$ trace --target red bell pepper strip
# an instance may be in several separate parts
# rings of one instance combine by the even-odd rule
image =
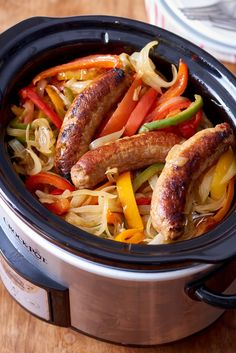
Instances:
[[[175,82],[158,100],[157,105],[159,105],[166,101],[172,97],[179,96],[183,94],[187,86],[188,80],[188,67],[186,63],[181,59],[180,59],[179,63],[179,67],[176,81]]]
[[[130,115],[136,106],[138,102],[133,99],[134,93],[138,86],[142,85],[142,80],[140,79],[135,79],[126,93],[124,97],[113,114],[112,115],[103,129],[100,133],[99,137],[104,136],[117,131],[121,130],[126,124],[130,116]]]
[[[51,119],[51,120],[59,130],[62,124],[62,121],[55,111],[35,92],[33,88],[33,87],[28,86],[28,87],[23,88],[20,93],[23,98],[27,98],[31,100],[38,108],[42,110],[45,115]]]
[[[175,126],[190,120],[196,115],[198,111],[200,111],[203,105],[203,101],[201,96],[199,95],[195,95],[195,101],[190,104],[189,107],[173,116],[167,117],[166,119],[158,120],[153,121],[149,123],[145,123],[139,130],[140,133],[155,130],[166,128],[171,126]]]
[[[177,96],[171,98],[167,101],[159,105],[144,119],[145,123],[150,122],[156,120],[160,120],[165,118],[172,112],[177,110],[181,110],[187,108],[191,103],[191,102],[188,98],[181,96]]]
[[[25,182],[26,187],[30,192],[34,192],[37,188],[41,188],[43,184],[44,185],[48,185],[52,186],[57,189],[64,190],[74,191],[75,187],[68,181],[59,175],[48,172],[39,172],[41,173],[27,177],[26,181]]]
[[[185,138],[189,138],[194,135],[197,131],[197,129],[201,122],[203,114],[202,110],[200,110],[195,116],[195,117],[188,121],[179,125],[178,128],[179,131],[181,135]]]
[[[70,207],[70,203],[68,199],[59,199],[57,200],[51,204],[44,204],[48,210],[49,209],[52,212],[57,215],[62,215],[68,212]]]
[[[51,195],[61,195],[62,194],[64,190],[59,189],[57,188],[53,188],[50,192]]]
[[[158,93],[154,88],[149,88],[148,90],[141,98],[132,112],[125,127],[124,136],[131,136],[135,134],[141,125],[144,119],[148,113],[153,104],[157,97]]]
[[[138,197],[140,198],[136,198],[136,201],[137,205],[150,205],[151,203],[151,198],[147,197]]]
[[[115,55],[110,55],[96,54],[94,55],[90,55],[85,57],[79,58],[70,62],[50,68],[38,74],[33,80],[33,84],[35,85],[39,80],[54,76],[63,71],[82,69],[97,68],[103,68],[107,69],[117,67],[119,67],[121,62],[119,56]]]

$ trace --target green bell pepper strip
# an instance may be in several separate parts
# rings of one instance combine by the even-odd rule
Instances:
[[[132,184],[133,184],[133,189],[135,193],[141,186],[141,185],[149,179],[158,172],[162,170],[164,166],[164,163],[156,163],[151,165],[135,177]]]
[[[203,105],[203,101],[201,96],[199,95],[194,95],[195,101],[191,103],[189,107],[183,111],[175,115],[165,119],[160,120],[156,120],[149,123],[145,123],[139,130],[139,133],[147,132],[149,131],[166,128],[168,127],[177,125],[191,119],[202,107]]]
[[[11,128],[20,129],[26,130],[27,126],[27,124],[21,123],[18,117],[15,118],[11,120],[9,125],[10,125]]]

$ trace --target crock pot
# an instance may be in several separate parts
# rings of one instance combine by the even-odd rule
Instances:
[[[205,102],[205,112],[214,123],[226,121],[236,130],[236,78],[206,52],[174,34],[154,26],[129,19],[103,16],[87,16],[66,18],[31,18],[16,25],[0,35],[0,153],[0,220],[2,229],[0,239],[1,254],[0,269],[2,281],[17,302],[34,315],[50,323],[70,327],[95,338],[126,345],[150,345],[166,343],[188,336],[210,325],[227,309],[236,308],[235,253],[236,235],[235,202],[226,218],[214,229],[198,238],[166,245],[133,245],[101,239],[66,223],[43,207],[25,188],[23,183],[13,169],[7,149],[5,128],[11,116],[10,105],[17,97],[18,90],[31,81],[35,74],[48,67],[91,53],[118,53],[139,50],[154,39],[160,41],[152,57],[160,70],[171,74],[170,63],[178,64],[179,58],[183,58],[189,66],[190,76],[187,92],[201,94]]]

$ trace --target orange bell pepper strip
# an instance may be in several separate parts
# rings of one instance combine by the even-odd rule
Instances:
[[[68,181],[62,177],[56,174],[49,172],[41,172],[37,174],[27,177],[25,183],[26,187],[30,192],[34,192],[35,190],[43,188],[41,187],[47,185],[48,185],[52,186],[57,189],[64,190],[74,191],[75,187]]]
[[[159,105],[165,102],[169,99],[173,97],[182,95],[184,92],[187,86],[188,82],[188,67],[186,63],[181,59],[180,59],[179,63],[179,67],[176,81],[175,82],[158,100],[157,105]]]
[[[110,224],[114,225],[117,224],[122,224],[123,221],[121,213],[116,212],[112,212],[109,208],[107,211],[107,223]]]
[[[228,212],[231,206],[234,196],[234,188],[235,178],[232,178],[229,182],[228,184],[227,193],[222,206],[214,216],[212,216],[208,217],[205,221],[201,222],[197,228],[196,236],[200,235],[208,231],[221,221],[226,215]]]
[[[99,135],[99,137],[104,136],[117,131],[121,130],[126,124],[130,116],[130,115],[138,103],[139,102],[133,99],[134,93],[138,86],[139,86],[143,83],[141,79],[135,79],[132,83],[121,102],[119,104],[117,108],[110,118],[105,126],[102,130]]]
[[[135,134],[141,125],[144,119],[145,118],[157,97],[158,93],[154,88],[149,88],[148,90],[141,98],[132,112],[125,127],[124,136],[131,136]]]
[[[23,88],[20,92],[21,96],[25,99],[26,98],[30,99],[43,113],[47,116],[59,130],[62,124],[62,121],[56,112],[35,92],[33,87],[28,86],[28,87]]]
[[[116,236],[114,240],[116,241],[128,243],[137,244],[143,241],[145,236],[143,230],[137,229],[127,229],[129,230],[125,230]]]
[[[143,230],[144,228],[141,216],[140,215],[135,198],[131,180],[131,174],[129,171],[121,174],[119,176],[117,180],[117,188],[118,196],[122,206],[124,215],[129,228]]]
[[[90,55],[85,57],[79,58],[70,62],[50,68],[38,74],[33,80],[33,81],[34,86],[39,80],[54,76],[63,71],[82,69],[97,68],[103,68],[107,69],[112,68],[119,67],[121,62],[119,56],[115,55],[103,54],[96,54],[94,55]]]
[[[98,203],[98,197],[96,196],[88,196],[84,202],[83,201],[83,206],[88,205],[97,205]],[[104,188],[112,185],[115,183],[112,181],[107,181],[107,182],[103,184],[94,190],[98,191],[104,189]]]
[[[68,199],[59,199],[57,200],[51,204],[44,204],[48,210],[49,210],[53,213],[57,215],[62,215],[68,212],[70,207],[70,203]]]

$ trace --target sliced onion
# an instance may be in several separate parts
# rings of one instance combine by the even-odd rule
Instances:
[[[139,85],[134,91],[133,98],[132,96],[133,101],[138,101],[139,99],[140,94],[142,87],[142,85]]]
[[[44,158],[41,158],[42,170],[43,171],[50,171],[54,166],[54,155],[48,155],[50,156],[46,157],[47,159],[45,162]]]
[[[216,166],[214,166],[210,168],[206,174],[205,174],[199,187],[199,194],[201,203],[205,203],[206,200],[210,192],[210,189],[214,173],[215,167]]]
[[[223,204],[225,198],[225,194],[218,200],[214,200],[210,198],[208,198],[205,204],[197,205],[194,206],[194,211],[198,212],[199,213],[205,213],[214,212],[221,208]]]
[[[82,92],[92,81],[91,80],[83,81],[77,81],[74,79],[72,79],[70,80],[65,83],[65,86],[70,88],[74,94],[78,94]]]
[[[155,66],[151,59],[149,57],[149,52],[152,47],[158,44],[158,42],[156,41],[152,41],[147,44],[139,53],[135,52],[130,56],[130,60],[136,71],[138,75],[138,77],[142,78],[143,82],[157,90],[157,91],[161,93],[161,88],[167,88],[173,85],[176,80],[177,76],[177,70],[175,66],[171,64],[173,79],[169,82],[163,79],[160,75],[155,72]]]
[[[158,233],[152,240],[148,242],[148,245],[158,245],[163,244],[165,243],[165,239],[164,236],[160,233]]]
[[[25,138],[26,136],[26,130],[22,129],[12,128],[8,126],[6,130],[8,135],[10,136],[17,137]]]
[[[40,119],[36,119],[32,122],[31,127],[34,131],[35,142],[29,139],[28,130],[26,139],[28,147],[29,145],[33,146],[40,152],[46,155],[51,154],[54,150],[53,148],[56,141],[52,130],[47,119],[43,118],[38,118]]]
[[[47,85],[52,88],[61,99],[66,107],[68,107],[72,104],[71,103],[67,97],[55,86],[53,85]]]
[[[153,191],[154,189],[155,188],[158,177],[156,174],[152,176],[148,181]]]
[[[121,130],[115,132],[98,138],[90,143],[89,148],[91,150],[92,150],[101,146],[105,145],[107,143],[112,142],[117,140],[123,135],[125,128],[124,126]]]
[[[25,150],[27,151],[33,161],[34,164],[33,168],[29,168],[29,166],[27,166],[27,174],[30,175],[34,175],[39,173],[40,171],[41,173],[42,166],[41,168],[41,163],[39,157],[30,149]]]
[[[105,174],[107,177],[108,181],[116,182],[114,181],[116,181],[119,174],[118,172],[118,168],[114,167],[116,168],[108,168],[105,173]]]
[[[130,64],[129,55],[126,53],[121,53],[119,56],[121,62],[121,66],[124,70],[128,68],[126,67],[129,67],[131,63]]]

